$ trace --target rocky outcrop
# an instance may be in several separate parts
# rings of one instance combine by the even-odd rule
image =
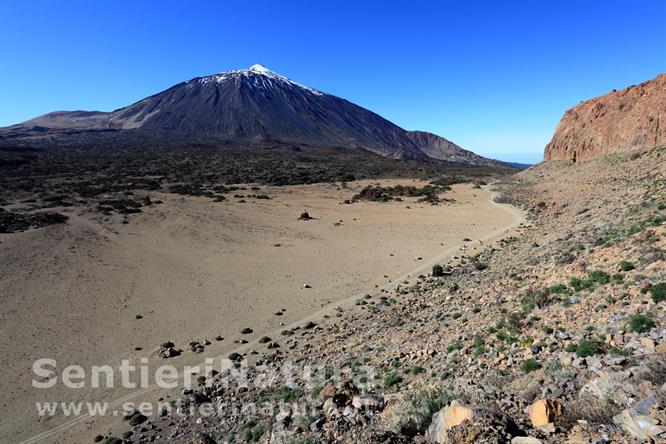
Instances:
[[[418,131],[408,131],[406,134],[417,146],[421,151],[429,157],[440,160],[476,165],[496,166],[501,165],[506,166],[501,162],[480,156],[470,151],[464,149],[443,137],[428,132]]]
[[[567,111],[559,123],[552,139],[545,149],[544,160],[588,160],[605,154],[666,145],[666,74],[661,74],[654,79],[619,91],[614,91],[603,96],[586,101]]]

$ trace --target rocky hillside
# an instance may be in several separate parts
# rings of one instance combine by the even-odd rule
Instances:
[[[480,156],[470,151],[464,149],[452,142],[435,134],[421,131],[408,131],[407,135],[421,151],[431,158],[467,164],[475,165],[498,166],[500,162]]]
[[[163,441],[190,443],[253,442],[270,443],[374,443],[378,442],[465,443],[629,443],[664,442],[666,437],[666,189],[665,147],[606,156],[582,163],[546,162],[497,185],[502,200],[525,208],[529,223],[491,243],[465,238],[458,256],[433,268],[431,274],[380,291],[284,331],[277,337],[248,338],[250,343],[229,356],[237,368],[245,368],[248,379],[241,380],[214,372],[198,375],[199,387],[185,390],[173,404],[193,409],[190,415],[146,418],[137,414],[117,426],[116,437],[132,428],[131,442]],[[196,412],[196,407],[209,402],[225,414],[212,417]],[[258,384],[268,372],[279,376],[266,384]],[[290,378],[281,377],[288,364]]]
[[[589,160],[604,154],[657,146],[666,144],[666,74],[661,74],[652,80],[601,96],[584,102],[566,112],[559,123],[552,139],[545,149],[544,160],[567,159]]]

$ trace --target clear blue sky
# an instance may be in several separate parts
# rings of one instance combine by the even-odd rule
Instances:
[[[646,80],[666,70],[666,1],[521,1],[487,2],[459,1],[364,2],[266,1],[66,1],[0,0],[0,126],[11,125],[53,110],[114,110],[190,78],[260,63],[296,81],[342,97],[374,111],[405,128],[432,131],[482,155],[514,161],[534,162],[541,159],[542,151],[564,110],[585,99]]]

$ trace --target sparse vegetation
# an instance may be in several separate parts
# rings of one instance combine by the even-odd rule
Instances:
[[[659,283],[651,286],[650,291],[652,298],[655,303],[666,301],[666,283]]]
[[[483,339],[479,336],[478,335],[475,339],[474,344],[474,357],[478,357],[484,354],[485,352],[485,343]]]
[[[431,389],[416,392],[411,394],[406,397],[405,404],[399,419],[399,427],[401,431],[409,436],[414,436],[418,434],[423,434],[431,424],[433,414],[458,397],[452,391],[443,389]]]
[[[437,264],[432,267],[432,276],[435,277],[439,277],[444,276],[444,269],[441,265]]]
[[[646,332],[653,328],[655,325],[654,321],[650,315],[637,314],[629,317],[628,322],[629,329],[634,332],[641,333]]]
[[[588,290],[594,287],[594,283],[592,280],[588,279],[579,279],[581,278],[572,277],[570,280],[570,286],[576,291],[581,291]]]
[[[362,200],[377,202],[387,202],[392,200],[396,200],[402,197],[420,197],[419,201],[427,202],[435,204],[440,202],[439,194],[451,189],[449,185],[433,185],[429,184],[421,187],[397,185],[390,187],[383,187],[379,185],[368,185],[352,198],[352,202]]]
[[[391,387],[396,385],[402,382],[403,378],[398,375],[394,374],[396,373],[391,373],[384,378],[383,382],[385,387]]]
[[[420,366],[415,366],[410,369],[410,373],[414,375],[416,375],[427,372],[426,371],[426,369]]]
[[[541,369],[542,366],[534,359],[528,359],[521,364],[521,370],[526,374]]]
[[[624,408],[607,396],[606,398],[584,398],[568,403],[563,415],[559,420],[559,424],[570,426],[577,424],[580,420],[584,420],[591,424],[614,424],[613,417],[619,413]]]
[[[63,223],[67,221],[68,217],[59,213],[51,212],[15,213],[15,212],[6,211],[0,207],[0,233],[10,233],[27,230],[31,228],[38,228],[50,225]]]
[[[388,159],[363,150],[345,149],[333,156],[324,151],[308,149],[293,151],[286,149],[267,150],[249,146],[232,146],[216,143],[197,143],[175,136],[170,140],[144,140],[140,135],[98,133],[92,140],[89,134],[81,133],[60,141],[57,137],[41,140],[39,149],[29,146],[30,141],[0,142],[0,187],[3,205],[23,200],[36,209],[82,205],[105,214],[118,213],[126,215],[141,212],[142,208],[160,202],[130,197],[134,191],[157,191],[208,198],[220,202],[225,200],[224,194],[242,189],[234,184],[256,183],[280,186],[324,182],[343,182],[372,178],[443,178],[424,187],[396,189],[395,193],[428,198],[446,189],[447,184],[478,179],[510,172],[496,167],[483,167]],[[0,232],[12,232],[66,221],[53,213],[20,213],[0,211]],[[256,199],[270,199],[267,194],[257,193],[250,196]]]
[[[619,267],[621,271],[627,272],[635,269],[635,268],[634,264],[628,261],[624,260],[619,263]]]
[[[603,271],[598,270],[594,270],[596,271],[592,271],[589,275],[589,278],[591,281],[596,283],[602,285],[608,284],[610,282],[610,278],[609,274]]]
[[[602,352],[603,348],[603,343],[595,339],[586,339],[580,341],[576,347],[575,351],[577,356],[583,358],[591,356],[598,353]]]

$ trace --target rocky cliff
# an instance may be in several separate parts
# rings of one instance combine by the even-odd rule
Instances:
[[[551,141],[545,148],[544,160],[569,159],[588,160],[604,154],[662,145],[666,145],[666,74],[661,74],[652,80],[601,96],[584,102],[566,112],[558,125]]]

